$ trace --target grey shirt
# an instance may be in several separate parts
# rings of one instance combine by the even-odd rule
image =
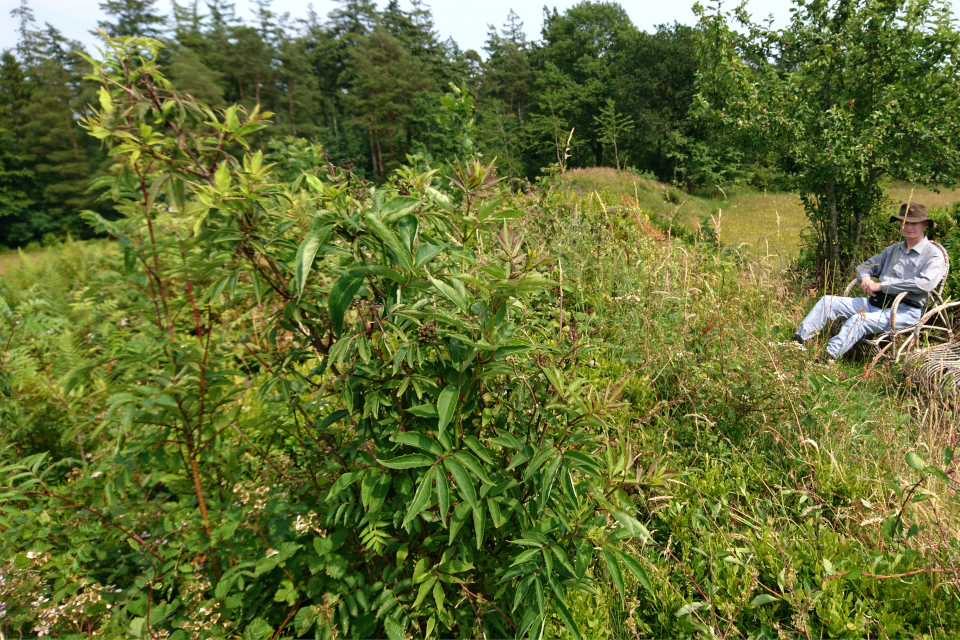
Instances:
[[[879,276],[882,293],[895,296],[903,292],[908,292],[904,299],[921,308],[927,301],[928,293],[937,287],[945,274],[946,264],[942,252],[924,236],[913,248],[907,251],[906,242],[902,241],[889,246],[880,253],[857,267],[858,277],[869,276]]]

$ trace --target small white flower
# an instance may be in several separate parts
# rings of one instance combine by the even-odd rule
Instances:
[[[266,555],[266,557],[271,557],[279,554],[279,551],[274,549],[268,549]]]
[[[92,473],[91,474],[91,478],[95,478],[100,476],[101,474],[102,476],[102,471],[96,471]]]

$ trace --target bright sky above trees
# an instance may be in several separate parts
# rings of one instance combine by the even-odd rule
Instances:
[[[437,30],[443,38],[452,36],[463,49],[474,49],[482,53],[488,23],[501,26],[511,8],[518,13],[524,22],[526,33],[530,39],[539,39],[544,5],[561,11],[577,3],[576,0],[487,0],[475,3],[468,3],[461,0],[435,0],[427,3],[432,8]],[[98,7],[100,0],[32,0],[30,4],[39,25],[49,22],[69,38],[79,40],[89,47],[96,41],[89,33],[104,16]],[[637,27],[650,32],[657,24],[679,22],[685,24],[693,24],[692,1],[666,2],[659,0],[637,0],[621,2]],[[11,48],[17,43],[16,22],[8,12],[19,4],[19,0],[4,0],[0,5],[3,9],[0,19],[0,50]],[[751,0],[749,7],[755,19],[763,18],[772,13],[781,25],[789,15],[790,0]],[[273,8],[276,13],[289,12],[293,18],[307,14],[307,3],[302,0],[275,0]],[[332,0],[314,0],[313,5],[318,14],[325,16],[337,4]],[[251,17],[249,0],[236,0],[237,14],[247,20]],[[164,12],[170,12],[169,4],[161,0],[157,7]]]

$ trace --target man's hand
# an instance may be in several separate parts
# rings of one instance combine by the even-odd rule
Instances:
[[[873,282],[869,277],[863,276],[861,279],[861,287],[864,292],[869,296],[873,295],[880,292],[882,288],[882,284]]]

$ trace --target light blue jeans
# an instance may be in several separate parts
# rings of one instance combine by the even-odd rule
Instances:
[[[872,305],[867,297],[853,298],[829,295],[822,297],[798,327],[797,332],[803,340],[807,340],[815,335],[824,327],[839,317],[848,317],[838,335],[830,339],[826,349],[831,357],[839,358],[863,337],[889,330],[891,309],[880,309]],[[921,316],[921,310],[901,304],[897,308],[896,329],[901,329],[917,323]]]

